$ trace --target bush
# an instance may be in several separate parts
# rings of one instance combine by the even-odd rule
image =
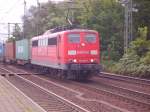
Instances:
[[[144,77],[150,77],[150,40],[146,40],[147,30],[147,28],[145,27],[143,28],[139,28],[139,39],[138,37],[135,41],[131,42],[130,47],[128,50],[127,54],[126,54],[118,61],[119,62],[115,64],[111,64],[111,67],[106,68],[110,70],[113,72],[120,74],[133,76]]]
[[[142,57],[140,61],[145,64],[148,65],[150,65],[150,52],[148,52],[143,58]]]
[[[137,40],[132,42],[131,44],[131,48],[128,50],[131,52],[137,52],[135,53],[141,57],[142,56],[143,56],[149,51],[150,41],[147,41],[143,39],[137,39]]]
[[[134,73],[136,70],[139,64],[139,60],[138,62],[139,58],[137,55],[133,54],[128,54],[130,55],[124,55],[122,59],[120,59],[120,61],[114,66],[112,70],[114,71],[112,72],[116,72],[120,74],[130,74],[128,73],[133,74],[134,74]]]
[[[101,60],[102,69],[103,71],[107,71],[107,72],[111,71],[113,66],[115,65],[115,61],[111,60]]]
[[[150,42],[145,40],[137,39],[136,41],[132,42],[131,47],[128,51],[128,53],[121,58],[118,63],[113,66],[111,70],[113,72],[125,75],[135,76],[142,77],[150,77],[150,53],[149,48]],[[147,49],[145,50],[139,50],[141,49]]]
[[[150,67],[149,63],[148,65],[143,63],[140,61],[140,57],[136,55],[132,54],[125,56],[118,62],[118,63],[114,65],[112,69],[111,68],[112,72],[114,72],[120,74],[133,76],[142,77],[150,77]]]

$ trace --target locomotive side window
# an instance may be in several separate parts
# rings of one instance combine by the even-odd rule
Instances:
[[[96,41],[96,35],[94,34],[89,34],[85,36],[85,41],[89,43],[95,43]]]
[[[41,46],[42,42],[41,44],[41,39],[39,39],[38,44],[38,46]]]
[[[45,39],[39,39],[38,44],[38,46],[47,46],[48,44],[47,43],[48,39],[47,38]]]
[[[34,47],[38,46],[38,40],[34,40],[33,42],[32,40],[32,46]]]
[[[57,38],[56,37],[54,38],[48,38],[48,45],[57,45]]]
[[[69,34],[68,37],[68,41],[71,43],[79,43],[80,41],[80,34]]]
[[[45,40],[44,38],[44,46],[47,46],[49,44],[47,43],[48,41],[47,37]]]

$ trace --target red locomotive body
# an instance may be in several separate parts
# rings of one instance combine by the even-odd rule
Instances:
[[[70,79],[85,79],[87,78],[96,72],[100,71],[99,70],[100,59],[99,36],[98,32],[92,30],[78,29],[72,29],[74,30],[69,30],[57,32],[58,33],[45,34],[41,36],[35,37],[31,39],[32,44],[31,51],[32,52],[31,57],[31,63],[35,65],[38,65],[43,66],[48,68],[52,68],[56,70],[61,71],[62,75]]]

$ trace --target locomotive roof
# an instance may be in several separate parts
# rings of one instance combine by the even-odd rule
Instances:
[[[69,32],[67,33],[72,32],[91,32],[96,33],[98,32],[94,30],[82,29],[74,29],[70,30],[61,31],[53,33],[47,31],[47,32],[42,35],[37,36],[32,38],[31,40],[35,40],[44,38],[48,37],[52,38],[50,37],[54,37],[58,35],[63,34]]]

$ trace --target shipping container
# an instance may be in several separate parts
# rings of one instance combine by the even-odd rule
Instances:
[[[0,61],[3,61],[4,59],[4,43],[0,42]]]
[[[17,41],[16,42],[16,59],[18,64],[25,64],[29,62],[30,58],[30,48],[29,50],[30,46],[30,43],[29,39],[25,39]]]
[[[4,52],[5,56],[5,61],[8,62],[12,63],[15,62],[15,57],[16,59],[15,54],[15,42],[14,41],[12,42],[7,42],[5,45],[5,54]]]

